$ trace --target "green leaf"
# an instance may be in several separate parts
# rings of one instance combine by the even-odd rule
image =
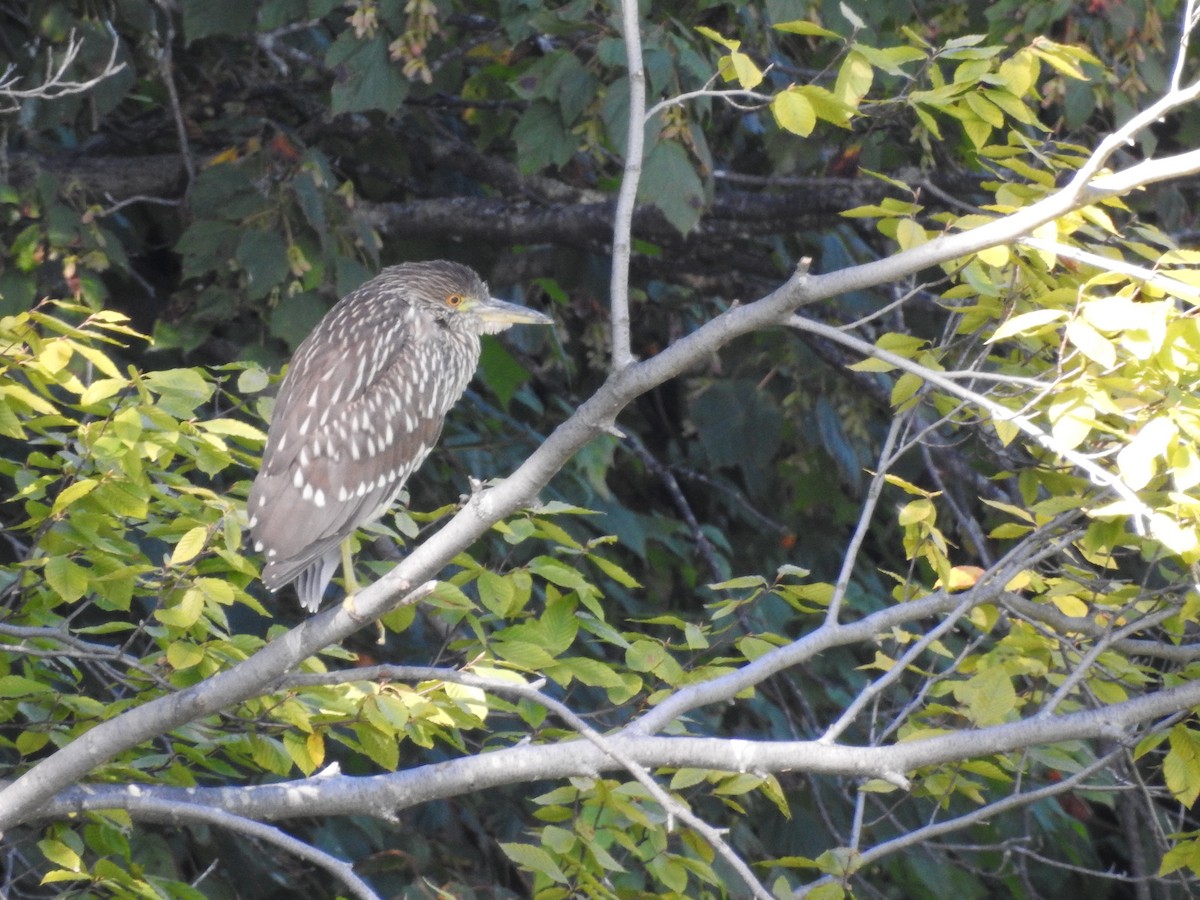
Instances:
[[[1200,796],[1200,734],[1181,724],[1173,727],[1169,735],[1169,750],[1163,762],[1163,770],[1168,788],[1180,803],[1190,808]]]
[[[738,51],[733,51],[727,58],[729,66],[721,66],[721,74],[728,80],[736,79],[739,84],[743,89],[752,90],[764,80],[764,74],[748,55]],[[732,69],[732,79],[728,69]]]
[[[819,36],[842,41],[841,35],[805,20],[794,20],[784,23],[776,24],[772,26],[776,30],[799,35]]]
[[[531,374],[495,337],[485,336],[483,340],[479,366],[479,375],[495,395],[502,408],[507,411],[511,402],[517,391],[531,379]]]
[[[535,174],[551,166],[564,166],[575,154],[580,143],[564,123],[555,105],[543,100],[538,100],[530,104],[521,116],[513,130],[512,136],[517,148],[516,158],[523,174]]]
[[[45,576],[52,589],[64,600],[68,602],[74,602],[80,599],[86,592],[88,588],[88,571],[65,556],[50,558],[45,567]]]
[[[237,382],[237,391],[241,394],[257,393],[267,388],[270,382],[268,373],[258,365],[244,370],[240,373]]]
[[[253,442],[265,442],[266,434],[261,430],[245,422],[229,418],[217,418],[200,423],[200,427],[204,430],[212,433],[242,438]]]
[[[1115,345],[1089,324],[1081,319],[1074,319],[1067,323],[1065,330],[1065,336],[1079,351],[1105,368],[1110,368],[1116,364],[1117,354]]]
[[[80,405],[86,406],[101,402],[113,396],[128,387],[129,381],[123,378],[100,378],[90,383],[84,391],[79,400]]]
[[[267,772],[273,773],[282,777],[290,774],[292,767],[292,759],[278,739],[257,735],[250,735],[251,755],[255,763]]]
[[[1161,416],[1145,423],[1128,444],[1119,451],[1116,460],[1118,470],[1124,482],[1133,490],[1140,490],[1148,485],[1161,463],[1165,464],[1168,449],[1178,436],[1178,429],[1169,417]]]
[[[1200,874],[1200,840],[1185,840],[1178,843],[1163,855],[1158,874],[1161,877],[1186,867],[1194,874]]]
[[[530,561],[528,568],[534,574],[555,585],[582,593],[594,593],[596,588],[576,569],[555,558],[547,556],[539,556]]]
[[[331,97],[332,114],[380,110],[388,114],[397,113],[409,91],[409,84],[400,67],[389,59],[387,41],[382,35],[361,39],[356,38],[352,30],[348,29],[342,32],[326,54],[326,63],[335,74]]]
[[[235,259],[246,274],[246,297],[251,300],[257,300],[266,296],[289,276],[290,269],[286,245],[282,237],[275,231],[251,229],[243,232],[235,253]]]
[[[979,727],[998,724],[1006,720],[1016,705],[1016,695],[1011,678],[1001,667],[992,667],[981,672],[965,682],[959,682],[954,687],[954,696],[967,707],[972,723]]]
[[[632,669],[639,672],[650,672],[656,669],[668,656],[666,649],[659,643],[647,640],[637,640],[625,651],[626,664]]]
[[[55,500],[51,510],[52,515],[57,514],[80,498],[92,492],[100,482],[93,478],[84,478],[69,485],[61,491]]]
[[[257,6],[237,0],[184,0],[181,4],[183,20],[183,34],[187,45],[206,37],[217,35],[235,35],[242,36],[255,33],[254,18]]]
[[[755,575],[749,575],[745,576],[739,576],[722,582],[706,584],[706,587],[712,590],[737,590],[751,588],[765,588],[768,583],[764,577]]]
[[[270,334],[283,341],[290,349],[295,350],[313,329],[328,310],[328,304],[314,292],[302,292],[284,298],[279,305],[272,311],[270,319]]]
[[[664,854],[657,854],[649,860],[647,866],[650,872],[660,881],[670,889],[681,895],[686,891],[688,883],[688,872],[678,859],[670,855]]]
[[[399,746],[394,735],[383,733],[365,722],[354,725],[354,731],[365,753],[377,764],[386,771],[394,771],[399,763]]]
[[[705,188],[684,147],[676,141],[660,141],[649,153],[643,165],[643,175],[639,185],[639,197],[658,208],[673,227],[682,235],[689,234],[697,224],[707,205]]]
[[[46,683],[18,675],[0,676],[0,698],[17,698],[30,696],[51,691],[50,687]]]
[[[481,602],[486,609],[503,619],[509,616],[516,594],[515,588],[510,579],[487,570],[482,570],[476,582]]]
[[[166,625],[181,629],[188,629],[197,622],[202,614],[204,607],[204,594],[196,588],[190,588],[184,592],[179,602],[172,606],[155,610],[154,615],[156,619]]]
[[[909,46],[899,46],[888,48],[875,48],[863,44],[855,43],[852,51],[857,53],[873,66],[895,76],[903,78],[907,77],[902,66],[912,62],[923,61],[927,58],[927,54],[919,49]]]
[[[776,649],[775,645],[769,642],[753,636],[743,636],[737,640],[736,644],[739,650],[747,660],[751,662],[768,653]]]
[[[626,588],[634,589],[642,586],[636,579],[620,566],[604,558],[594,554],[588,554],[588,559],[610,578]]]
[[[548,853],[540,847],[528,844],[512,843],[500,843],[501,849],[513,862],[528,869],[545,875],[555,882],[561,884],[568,884],[566,876]]]
[[[523,640],[500,639],[494,642],[493,649],[498,657],[516,665],[531,671],[542,671],[554,665],[556,660],[545,648],[538,644]]]
[[[546,667],[546,672],[557,680],[565,682],[566,679],[560,679],[558,675],[568,673],[582,683],[590,686],[608,688],[623,688],[624,682],[611,666],[598,660],[580,657],[561,658],[552,666]]]
[[[874,76],[874,69],[864,55],[852,50],[846,57],[839,69],[833,92],[834,96],[841,102],[851,108],[857,108],[865,95],[869,92]]]
[[[191,418],[199,406],[208,402],[216,388],[194,369],[177,368],[156,371],[145,374],[142,379],[146,386],[160,397],[158,406],[169,415],[180,418]]]
[[[740,41],[732,39],[727,39],[714,30],[705,26],[695,26],[695,30],[700,34],[720,44],[726,48],[732,50],[736,50],[742,45]]]

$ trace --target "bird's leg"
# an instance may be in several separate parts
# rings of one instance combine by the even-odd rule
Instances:
[[[343,603],[350,615],[357,618],[356,611],[354,606],[353,599],[359,588],[354,572],[354,566],[351,554],[351,543],[353,539],[353,534],[343,539],[340,544],[341,562],[343,573],[346,596]]]
[[[354,566],[350,549],[353,536],[349,536],[340,543],[341,557],[346,595],[343,601],[343,606],[351,617],[357,620],[358,616],[354,604],[354,596],[360,589],[354,571]],[[383,623],[377,619],[376,625],[378,632],[376,643],[380,645],[384,644],[386,639],[386,633]]]

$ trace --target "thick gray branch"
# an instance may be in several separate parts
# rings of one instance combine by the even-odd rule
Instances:
[[[1106,707],[1040,720],[1030,720],[880,747],[853,747],[810,741],[757,741],[716,738],[637,736],[624,733],[610,736],[605,740],[622,755],[645,767],[691,767],[737,772],[801,771],[812,774],[901,780],[917,768],[1071,740],[1130,741],[1134,726],[1200,704],[1200,681]],[[64,790],[40,811],[43,816],[61,817],[73,812],[122,807],[132,798],[149,793],[164,800],[204,804],[247,818],[264,819],[368,813],[386,819],[414,805],[500,786],[549,779],[596,775],[623,767],[607,753],[582,739],[551,745],[524,745],[390,774],[357,778],[335,775],[269,785],[185,789],[136,786],[81,785]]]

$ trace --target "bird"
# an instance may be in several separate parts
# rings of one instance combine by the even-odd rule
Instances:
[[[438,441],[446,415],[464,393],[478,366],[482,335],[498,333],[515,324],[552,325],[553,318],[529,308],[493,298],[477,272],[460,263],[440,260],[392,265],[341,299],[297,348],[279,388],[260,465],[247,499],[247,522],[255,550],[266,557],[260,578],[271,593],[294,581],[302,608],[315,614],[342,557],[349,596],[355,589],[348,540],[359,527],[381,518]]]

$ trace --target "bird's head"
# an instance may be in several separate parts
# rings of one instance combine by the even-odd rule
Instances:
[[[402,265],[405,286],[414,300],[428,310],[438,322],[452,329],[477,334],[494,334],[505,330],[515,324],[553,324],[553,319],[535,310],[491,297],[487,286],[474,270],[462,264],[445,261],[436,261]]]

